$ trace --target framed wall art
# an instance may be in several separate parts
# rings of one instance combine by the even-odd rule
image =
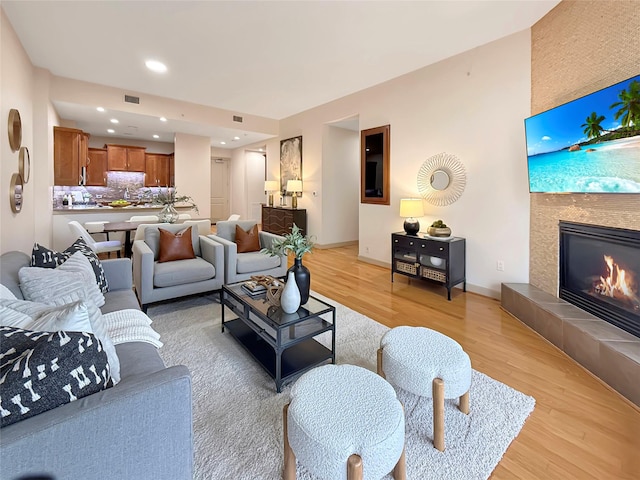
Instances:
[[[285,192],[287,196],[291,196],[292,192],[286,192],[287,181],[292,180],[302,180],[302,135],[284,140],[280,141],[280,186],[281,192]],[[303,196],[300,191],[298,196]]]

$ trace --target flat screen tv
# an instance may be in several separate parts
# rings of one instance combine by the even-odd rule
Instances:
[[[525,119],[526,142],[528,161],[529,187],[531,193],[640,193],[640,75],[631,78],[529,118]]]

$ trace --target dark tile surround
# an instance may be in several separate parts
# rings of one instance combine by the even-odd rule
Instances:
[[[503,283],[501,290],[501,304],[505,310],[537,332],[635,404],[640,406],[640,339],[613,325],[529,284],[511,283]]]

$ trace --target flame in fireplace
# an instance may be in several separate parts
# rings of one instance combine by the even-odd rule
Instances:
[[[599,283],[596,284],[594,289],[598,294],[624,301],[629,302],[637,307],[640,301],[634,289],[635,285],[633,275],[620,267],[611,256],[604,255],[604,260],[607,266],[607,276],[600,276]]]

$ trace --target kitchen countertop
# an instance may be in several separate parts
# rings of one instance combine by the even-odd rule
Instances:
[[[124,211],[129,211],[133,210],[137,212],[141,211],[156,212],[160,211],[164,206],[131,205],[124,207],[101,206],[95,205],[74,205],[72,206],[55,207],[53,210],[54,214],[66,214],[81,213],[104,212],[109,211],[113,212]],[[177,210],[191,209],[191,207],[187,206],[182,207],[180,206],[176,206]]]

